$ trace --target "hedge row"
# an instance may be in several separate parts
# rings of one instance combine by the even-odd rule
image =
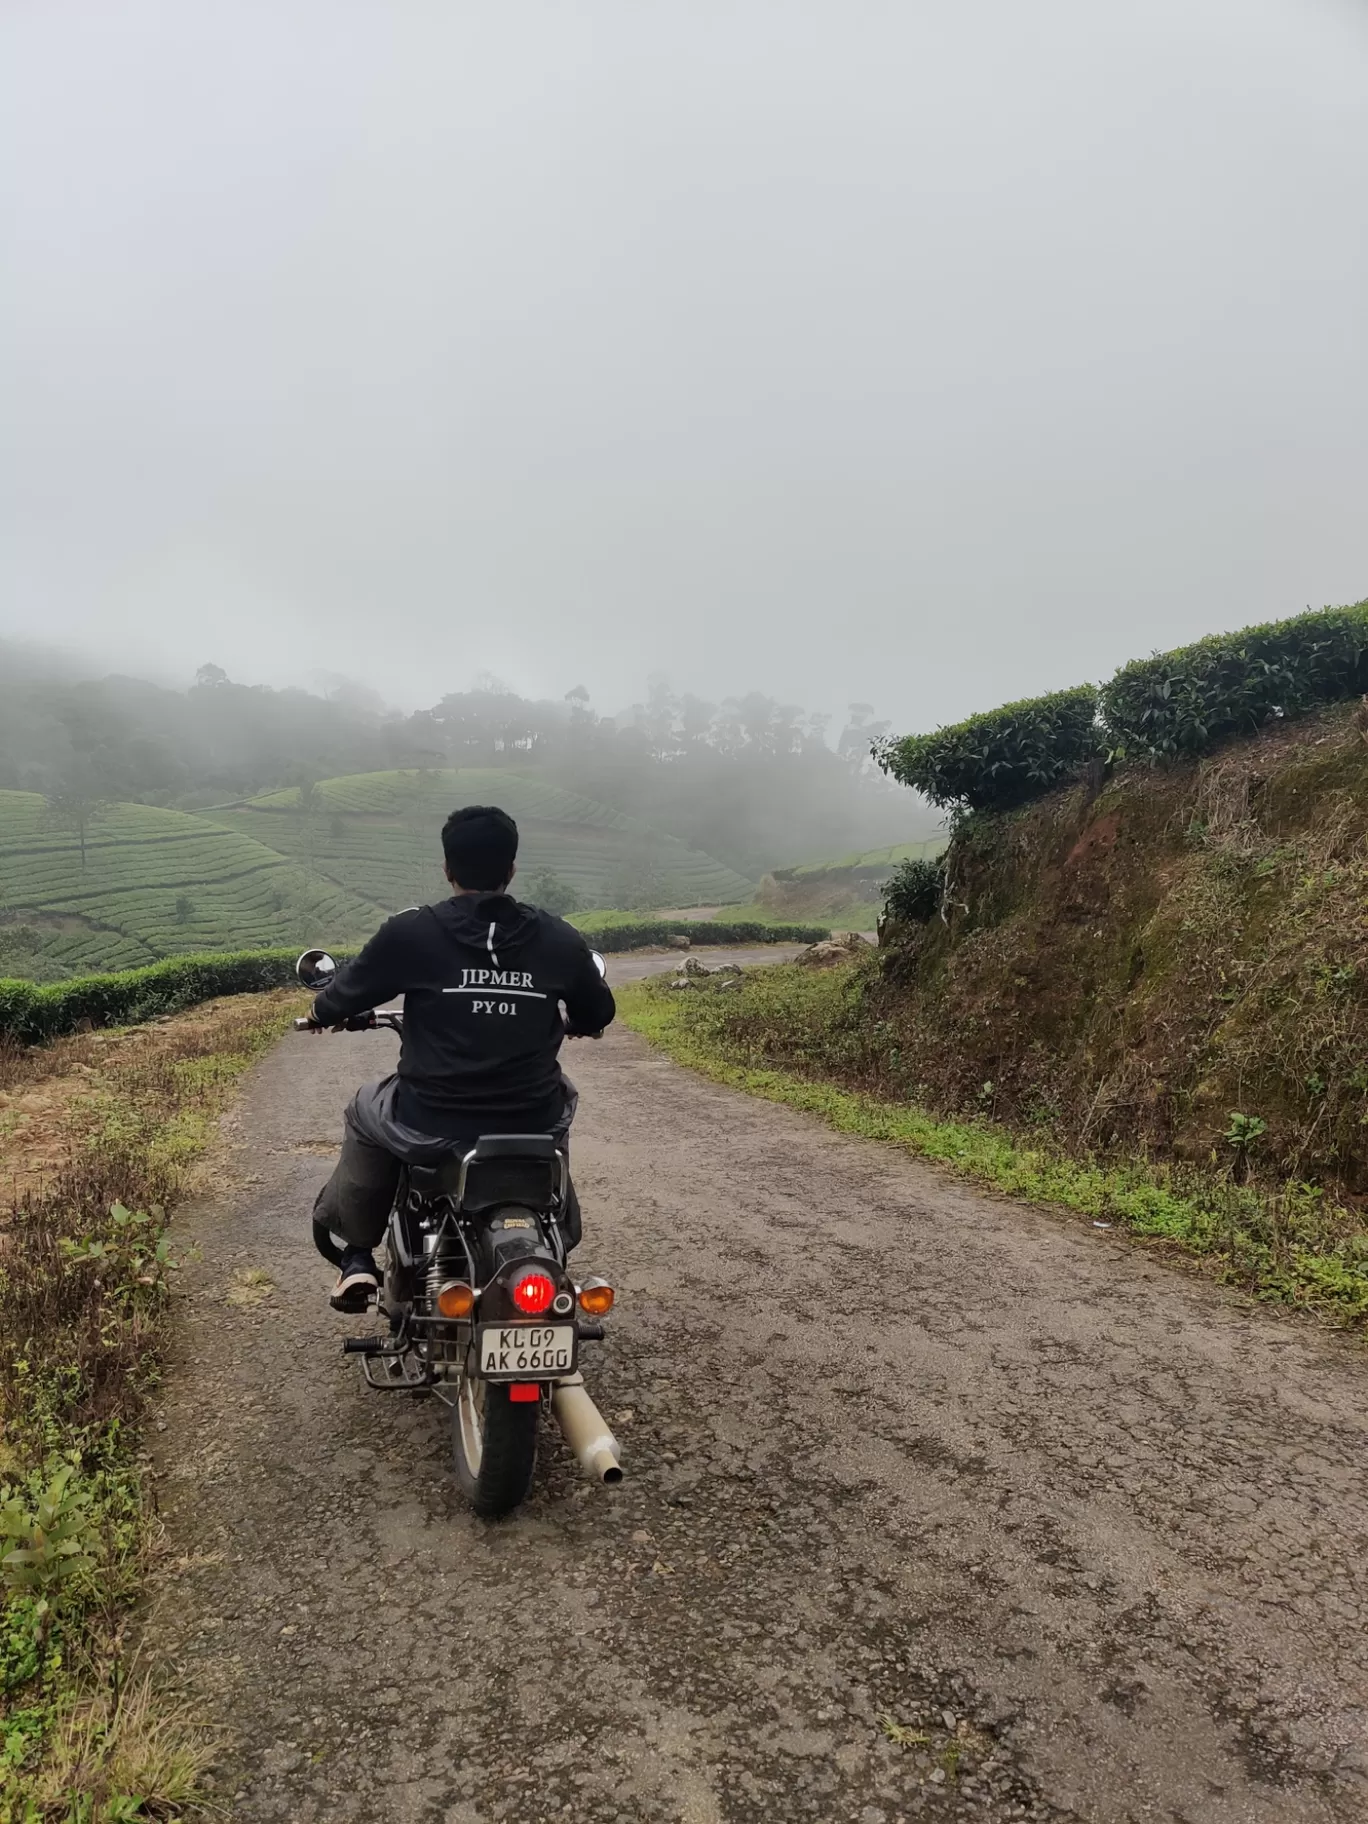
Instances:
[[[716,921],[677,921],[644,920],[637,923],[618,925],[584,933],[593,949],[606,953],[667,945],[672,937],[687,936],[692,946],[744,944],[797,943],[809,944],[825,940],[832,935],[827,927],[746,922],[724,923]]]
[[[884,770],[942,807],[1001,810],[1024,803],[1077,776],[1089,762],[1107,757],[1158,759],[1205,752],[1236,735],[1252,733],[1269,722],[1368,692],[1368,601],[1350,607],[1321,610],[1223,635],[1125,665],[1104,687],[1082,686],[1010,705],[927,734],[886,740],[874,752]]]
[[[141,968],[42,986],[19,980],[0,980],[0,1038],[27,1045],[40,1043],[72,1032],[83,1026],[126,1025],[177,1012],[216,997],[295,985],[296,950],[187,955]],[[814,943],[831,936],[827,927],[703,922],[686,924],[644,921],[591,934],[592,945],[602,951],[618,951],[665,944],[671,936],[686,934],[694,945],[797,942]]]
[[[173,1013],[218,996],[261,991],[295,983],[296,950],[186,955],[141,968],[41,986],[19,980],[0,980],[0,1036],[22,1044],[35,1044],[66,1034],[87,1023],[94,1026],[134,1024],[158,1015]]]
[[[973,809],[1004,809],[1022,803],[1071,777],[1098,751],[1097,692],[1093,686],[1080,687],[1018,702],[928,734],[884,743],[878,752],[879,763],[900,782],[914,788],[940,807],[963,805]]]
[[[1250,733],[1273,720],[1301,716],[1326,703],[1345,700],[1368,692],[1368,601],[1351,607],[1323,610],[1218,636],[1123,666],[1099,694],[1102,718],[1116,756],[1167,756],[1204,751],[1233,736]]]

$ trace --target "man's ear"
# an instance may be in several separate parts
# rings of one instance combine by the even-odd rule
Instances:
[[[506,887],[511,886],[513,880],[517,873],[517,865],[514,861],[510,870]]]

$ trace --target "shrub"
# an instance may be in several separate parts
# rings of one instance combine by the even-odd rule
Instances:
[[[701,921],[682,927],[695,946],[782,943],[797,943],[810,944],[830,939],[831,929],[825,926],[798,924],[771,924],[746,921],[727,924],[717,921]]]
[[[541,868],[532,875],[524,890],[530,903],[557,916],[564,916],[580,909],[582,901],[574,885],[548,868]]]
[[[895,921],[924,924],[930,921],[940,908],[945,878],[942,862],[918,856],[902,862],[885,884],[883,891],[886,916]]]
[[[1014,703],[928,734],[888,740],[876,748],[876,758],[885,771],[940,806],[987,810],[1010,809],[1073,777],[1102,750],[1101,735],[1096,723],[1097,690],[1086,685]]]
[[[56,1589],[64,1580],[90,1570],[96,1561],[90,1548],[94,1541],[90,1488],[77,1479],[75,1463],[66,1462],[42,1486],[28,1490],[6,1486],[0,1490],[0,1585],[8,1592],[27,1588],[46,1594]]]
[[[296,955],[292,949],[183,956],[143,968],[40,986],[24,981],[0,980],[0,1036],[21,1044],[34,1044],[75,1031],[85,1023],[95,1026],[136,1023],[161,1014],[170,1014],[219,996],[262,991],[293,984]]]
[[[1123,666],[1101,692],[1101,709],[1112,747],[1118,756],[1165,756],[1202,752],[1235,735],[1250,733],[1272,720],[1301,715],[1322,704],[1368,692],[1368,601],[1350,607],[1322,610],[1221,635]]]

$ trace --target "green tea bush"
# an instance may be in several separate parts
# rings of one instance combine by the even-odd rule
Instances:
[[[1321,705],[1368,692],[1368,601],[1350,607],[1327,609],[1200,640],[1195,644],[1124,665],[1101,691],[1101,708],[1111,747],[1118,757],[1163,757],[1204,752],[1229,737],[1251,733],[1272,720],[1300,716]]]
[[[945,878],[942,863],[938,860],[916,857],[904,861],[887,881],[883,889],[885,913],[893,921],[925,924],[931,920],[940,908]]]
[[[34,1044],[67,1034],[87,1024],[94,1026],[133,1024],[158,1015],[173,1013],[218,996],[265,991],[294,983],[295,950],[266,951],[182,956],[142,968],[44,985],[14,980],[0,980],[0,1036],[22,1045]]]
[[[1097,690],[1087,685],[1017,702],[925,735],[889,739],[875,751],[883,769],[939,806],[1000,811],[1023,803],[1072,778],[1102,751],[1101,732],[1097,725]]]

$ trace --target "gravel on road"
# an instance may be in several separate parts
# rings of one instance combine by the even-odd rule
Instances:
[[[546,1432],[531,1502],[507,1523],[477,1522],[456,1492],[442,1405],[368,1392],[339,1342],[368,1323],[333,1316],[307,1221],[353,1086],[392,1067],[394,1040],[382,1034],[287,1038],[258,1068],[225,1131],[214,1188],[180,1219],[182,1244],[194,1242],[156,1438],[156,1486],[169,1540],[146,1632],[162,1676],[225,1733],[218,1789],[235,1819],[719,1824],[1086,1820],[1086,1824],[1356,1824],[1368,1815],[1368,1478],[1365,1358],[1357,1345],[1241,1302],[1081,1223],[970,1189],[908,1157],[695,1078],[619,1030],[566,1054],[582,1098],[573,1147],[588,1236],[576,1262],[613,1278],[620,1302],[585,1377],[622,1441],[627,1479],[617,1490],[588,1485],[555,1431]],[[616,979],[679,960],[618,957]]]

